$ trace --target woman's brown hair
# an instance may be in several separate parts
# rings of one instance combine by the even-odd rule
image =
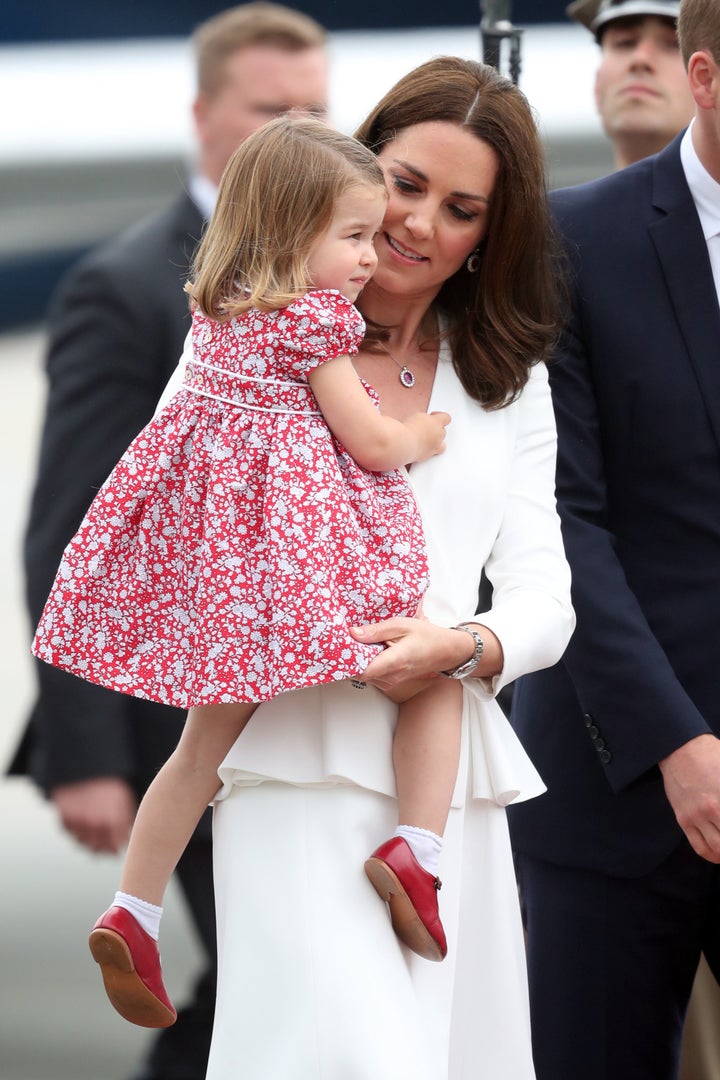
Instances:
[[[473,275],[463,266],[443,285],[438,297],[438,307],[447,315],[454,366],[467,393],[488,408],[499,408],[513,400],[526,384],[532,364],[546,358],[555,339],[559,322],[559,303],[557,247],[547,205],[542,146],[530,106],[520,90],[488,65],[453,57],[438,57],[412,70],[387,93],[356,132],[356,138],[376,154],[405,129],[427,122],[448,122],[470,132],[495,150],[500,167],[490,202],[487,231],[479,249],[480,267]]]
[[[312,245],[329,228],[338,198],[355,186],[371,186],[386,191],[383,174],[375,156],[352,137],[339,133],[317,120],[282,117],[269,122],[246,139],[231,157],[220,184],[217,205],[194,261],[192,282],[186,287],[196,305],[207,315],[222,322],[250,309],[275,310],[285,307],[312,287],[307,260]]]

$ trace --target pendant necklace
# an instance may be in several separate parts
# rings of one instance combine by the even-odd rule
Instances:
[[[409,389],[414,387],[416,381],[414,373],[405,365],[401,364],[385,346],[381,340],[376,343],[390,358],[399,370],[399,380],[403,387]]]

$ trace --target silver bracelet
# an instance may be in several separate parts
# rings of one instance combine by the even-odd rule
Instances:
[[[474,643],[474,651],[471,657],[450,671],[440,672],[446,677],[458,680],[470,675],[475,669],[482,655],[484,647],[484,643],[482,638],[478,632],[471,629],[466,623],[462,623],[450,628],[463,631],[472,636]]]

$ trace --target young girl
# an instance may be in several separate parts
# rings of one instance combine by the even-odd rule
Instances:
[[[112,1003],[125,1018],[142,1026],[169,1026],[176,1015],[162,982],[157,942],[162,899],[167,882],[202,812],[218,790],[218,767],[259,703],[290,690],[324,682],[359,678],[380,647],[356,641],[349,628],[393,616],[415,616],[428,581],[420,515],[401,466],[443,452],[447,413],[417,413],[402,422],[381,415],[374,391],[359,380],[351,364],[366,329],[353,303],[376,267],[373,239],[383,220],[387,196],[382,173],[370,150],[315,121],[282,119],[269,123],[240,146],[224,175],[214,216],[198,253],[193,285],[193,354],[182,389],[136,438],[107,480],[65,552],[32,647],[36,657],[111,689],[190,709],[182,738],[140,804],[115,901],[91,932],[90,945]],[[405,825],[368,860],[365,870],[381,896],[389,901],[394,928],[406,945],[432,959],[442,959],[447,948],[437,909],[437,861],[456,774],[460,733],[459,683],[437,678],[401,705],[395,747],[400,819]]]

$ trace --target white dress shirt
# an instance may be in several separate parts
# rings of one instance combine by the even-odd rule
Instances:
[[[696,207],[707,245],[716,292],[720,304],[720,184],[709,174],[698,157],[693,141],[692,135],[694,124],[693,120],[683,137],[680,150],[682,165],[691,194]]]

